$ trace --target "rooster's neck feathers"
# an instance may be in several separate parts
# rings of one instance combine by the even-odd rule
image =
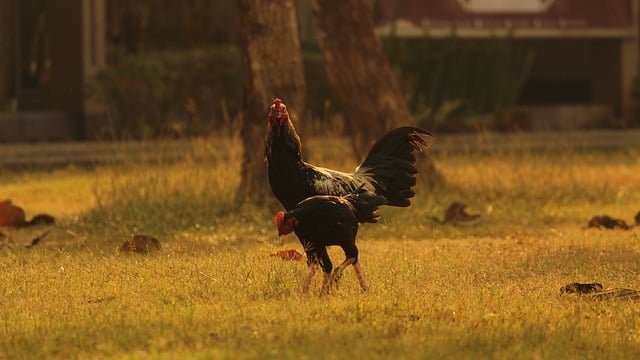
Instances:
[[[267,161],[274,156],[285,156],[289,157],[294,156],[300,163],[302,160],[301,147],[301,141],[291,121],[288,121],[284,126],[270,126],[265,143],[265,154]],[[277,155],[273,153],[277,151]]]

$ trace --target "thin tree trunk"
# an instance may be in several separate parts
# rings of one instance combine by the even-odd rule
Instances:
[[[264,159],[264,139],[266,134],[268,108],[274,97],[280,97],[288,106],[293,120],[297,122],[296,109],[301,113],[305,107],[305,84],[295,0],[241,0],[239,10],[241,39],[244,56],[244,83],[242,140],[244,148],[241,183],[237,195],[238,202],[244,202],[249,200],[261,202],[270,195]]]
[[[370,0],[312,0],[312,7],[319,44],[324,56],[326,73],[335,98],[346,119],[346,127],[353,140],[354,151],[360,159],[364,158],[373,143],[390,129],[403,125],[411,125],[415,123],[404,97],[393,75],[379,40],[375,34]],[[432,185],[443,180],[428,156],[422,156],[421,167],[428,176],[427,182]]]

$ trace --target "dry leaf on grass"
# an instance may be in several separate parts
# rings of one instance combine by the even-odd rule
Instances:
[[[151,236],[147,235],[133,235],[133,237],[129,240],[125,241],[120,248],[120,252],[125,252],[148,253],[152,251],[157,251],[161,249],[161,244],[159,240]]]

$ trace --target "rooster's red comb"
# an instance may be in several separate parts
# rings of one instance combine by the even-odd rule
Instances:
[[[282,103],[282,101],[278,98],[274,98],[273,104],[271,105],[269,115],[269,121],[272,126],[279,127],[285,125],[289,120],[289,114],[288,116],[286,105]]]
[[[277,111],[285,111],[286,106],[283,104],[281,99],[279,98],[274,98],[272,108]]]
[[[278,211],[276,215],[275,221],[278,228],[279,229],[281,229],[284,223],[284,215],[285,215],[283,211]]]

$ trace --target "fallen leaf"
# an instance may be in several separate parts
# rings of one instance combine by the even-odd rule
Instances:
[[[161,245],[159,240],[151,236],[147,235],[133,235],[132,239],[126,241],[122,244],[120,248],[120,252],[126,252],[147,253],[151,251],[157,250],[161,250]]]
[[[21,207],[13,205],[12,201],[9,199],[0,201],[0,226],[22,226],[26,224],[25,216],[25,212]]]
[[[278,251],[274,254],[270,255],[273,256],[279,257],[284,260],[289,260],[298,261],[303,260],[304,255],[296,250],[294,249],[291,249],[287,250],[282,250]]]

